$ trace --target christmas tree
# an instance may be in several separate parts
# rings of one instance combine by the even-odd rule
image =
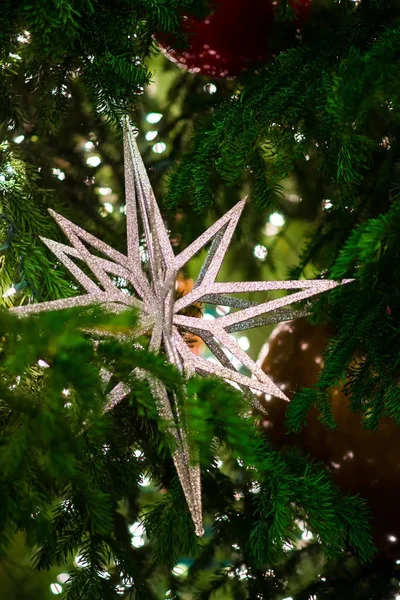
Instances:
[[[57,595],[69,600],[154,599],[253,600],[400,599],[400,523],[396,512],[400,458],[399,322],[400,238],[398,131],[399,127],[400,9],[397,0],[120,0],[3,0],[0,10],[0,247],[1,251],[0,508],[0,597],[9,600],[49,600]]]

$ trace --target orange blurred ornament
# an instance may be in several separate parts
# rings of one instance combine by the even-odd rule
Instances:
[[[176,284],[176,295],[178,299],[192,291],[194,284],[193,279],[188,279],[184,277],[182,273],[178,273]],[[194,354],[199,355],[204,345],[203,340],[198,336],[190,332],[185,332],[184,335],[185,340],[191,350]],[[202,316],[202,305],[199,301],[186,308],[183,312],[186,316],[201,318]]]
[[[378,550],[394,555],[400,555],[400,512],[398,506],[400,495],[400,430],[389,417],[382,417],[378,431],[370,431],[363,428],[361,416],[349,410],[349,401],[341,389],[334,389],[332,393],[332,411],[338,426],[334,431],[326,429],[318,419],[319,412],[313,407],[307,414],[307,425],[297,434],[289,434],[284,422],[288,403],[278,398],[259,398],[269,414],[263,422],[269,440],[278,447],[294,445],[326,464],[334,480],[343,493],[359,494],[365,498],[371,510],[374,540]],[[312,326],[304,318],[278,325],[260,355],[259,362],[262,368],[289,397],[304,387],[312,387],[316,382],[323,363],[322,355],[329,339],[330,329],[325,326]]]

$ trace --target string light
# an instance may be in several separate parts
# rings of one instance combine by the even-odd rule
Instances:
[[[114,209],[114,207],[111,203],[107,202],[103,204],[103,206],[108,213],[112,213]]]
[[[223,316],[230,313],[230,307],[222,306],[223,305],[218,305],[216,308],[216,312],[219,316]]]
[[[3,295],[2,297],[5,298],[9,297],[13,295],[18,291],[16,289],[13,284]]]
[[[25,138],[25,136],[24,135],[20,135],[14,138],[14,142],[17,144],[20,144]]]
[[[147,487],[151,485],[151,481],[149,477],[145,476],[143,476],[141,481],[138,483],[143,487]]]
[[[279,227],[283,226],[285,222],[285,218],[284,217],[281,213],[275,212],[269,216],[269,222],[273,225],[277,227]]]
[[[61,179],[61,181],[65,179],[65,173],[59,169],[57,168],[53,168],[52,171],[53,175],[57,176],[60,181]]]
[[[61,585],[57,583],[53,583],[50,585],[50,589],[51,591],[54,595],[58,595],[62,593],[63,589]]]
[[[98,574],[98,576],[104,579],[108,579],[112,576],[111,575],[108,571],[99,571]]]
[[[112,193],[112,189],[109,187],[99,187],[98,190],[99,194],[103,196],[106,196],[111,194]]]
[[[17,37],[17,41],[24,44],[29,42],[30,37],[30,33],[28,31],[24,31],[23,33],[18,35]]]
[[[96,167],[100,165],[101,161],[101,160],[100,156],[97,155],[86,158],[86,162],[87,164],[92,167]]]
[[[304,140],[305,139],[305,135],[300,132],[298,132],[294,134],[294,138],[296,142],[300,142]]]
[[[240,336],[242,337],[238,338],[238,343],[241,348],[246,351],[250,348],[250,341],[248,337],[246,336]]]
[[[145,529],[142,523],[139,522],[135,522],[134,524],[129,527],[129,531],[132,535],[131,542],[132,546],[138,548],[142,547],[145,543],[144,537],[145,533]]]
[[[204,313],[203,318],[206,320],[215,320],[215,316],[213,314],[209,313],[205,312],[207,313]]]
[[[158,133],[158,131],[157,130],[153,130],[146,133],[145,138],[147,141],[151,141],[155,139],[157,137]]]
[[[186,574],[188,570],[188,567],[183,563],[179,563],[172,569],[172,573],[176,576],[180,577]]]
[[[264,261],[266,259],[268,252],[267,248],[263,245],[259,244],[254,247],[254,249],[253,253],[255,257],[262,261]]]
[[[203,89],[206,93],[211,94],[212,94],[216,93],[217,89],[217,87],[216,85],[212,83],[207,83],[209,84],[204,85]]]
[[[39,359],[37,363],[38,365],[39,366],[43,368],[49,368],[50,366],[47,362],[41,359]]]
[[[155,153],[159,154],[163,153],[166,149],[166,144],[163,142],[157,142],[152,148],[152,149]]]
[[[89,564],[87,560],[83,557],[81,555],[77,555],[74,560],[74,562],[77,567],[84,568],[88,566]]]
[[[148,123],[155,124],[159,122],[162,118],[163,115],[161,113],[151,112],[153,113],[149,113],[146,117],[146,120]]]

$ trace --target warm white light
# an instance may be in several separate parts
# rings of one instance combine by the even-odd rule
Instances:
[[[142,547],[145,543],[144,539],[141,537],[137,536],[133,536],[131,540],[131,545],[136,548],[138,548]]]
[[[110,203],[107,202],[103,204],[103,206],[108,213],[112,213],[114,209],[114,206]]]
[[[99,571],[98,573],[99,577],[103,578],[104,579],[108,579],[112,576],[111,575],[108,571]]]
[[[203,318],[203,319],[208,320],[215,320],[215,316],[210,313],[204,313]]]
[[[284,217],[281,213],[275,212],[276,213],[272,213],[269,217],[269,222],[273,225],[277,227],[279,227],[283,226],[285,222],[285,218]]]
[[[259,483],[260,482],[254,481],[250,483],[252,484],[251,485],[250,492],[254,494],[258,494],[261,490],[261,487]]]
[[[145,138],[147,141],[151,141],[155,139],[157,136],[159,131],[153,130],[146,133]]]
[[[388,535],[387,538],[389,542],[393,543],[397,542],[397,537],[391,534],[392,535]]]
[[[181,563],[179,563],[172,569],[172,573],[177,576],[182,576],[187,572],[188,568],[185,564]]]
[[[322,206],[324,210],[329,210],[333,206],[332,202],[328,199],[324,199],[322,202]]]
[[[77,555],[74,561],[77,567],[83,568],[88,566],[89,564],[87,560],[80,555]]]
[[[61,584],[63,584],[67,582],[70,576],[69,577],[69,573],[60,573],[57,577],[57,581]]]
[[[313,539],[313,534],[309,531],[304,531],[302,535],[302,539],[307,541]]]
[[[163,115],[161,113],[157,113],[153,112],[154,113],[149,113],[146,117],[146,121],[149,123],[153,124],[157,123],[161,120]]]
[[[204,85],[203,90],[208,93],[211,94],[212,94],[216,93],[217,89],[217,87],[216,85],[212,83],[207,83],[209,84]]]
[[[246,351],[250,348],[250,341],[248,337],[246,336],[242,336],[238,339],[238,343],[241,348]]]
[[[43,368],[49,368],[50,366],[47,362],[41,359],[39,359],[37,363],[38,365],[39,366]]]
[[[92,167],[96,167],[100,165],[101,161],[101,160],[100,156],[99,156],[95,155],[97,156],[92,156],[87,158],[86,162],[88,165]]]
[[[24,135],[20,135],[16,137],[15,136],[14,141],[15,143],[19,144],[25,139]]]
[[[91,141],[87,141],[84,145],[84,149],[87,151],[93,150],[95,146],[93,142]]]
[[[3,295],[2,297],[4,298],[9,297],[15,294],[17,290],[15,288],[13,284]]]
[[[143,536],[145,532],[145,528],[144,528],[143,524],[138,521],[129,526],[129,531],[132,535],[137,536]]]
[[[23,34],[19,34],[17,37],[18,42],[23,43],[28,43],[30,36],[29,32],[28,31],[24,31]]]
[[[52,171],[53,175],[57,176],[60,181],[61,179],[61,181],[65,179],[65,173],[59,169],[54,168]]]
[[[112,189],[109,187],[99,187],[98,191],[100,195],[105,196],[110,195],[112,193]]]
[[[53,583],[50,585],[50,589],[53,594],[58,595],[62,593],[63,589],[61,585],[57,583]]]
[[[296,142],[299,142],[305,139],[305,135],[303,133],[299,132],[298,132],[294,134],[294,138]]]
[[[147,487],[151,485],[151,481],[149,477],[145,476],[143,476],[142,481],[138,483],[143,487]]]
[[[266,259],[268,252],[267,248],[263,245],[259,244],[254,247],[254,251],[253,252],[254,256],[260,260],[263,261]]]
[[[166,149],[166,144],[163,142],[157,142],[152,148],[152,149],[155,153],[159,154],[163,153]]]

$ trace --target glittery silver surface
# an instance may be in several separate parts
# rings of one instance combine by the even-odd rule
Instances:
[[[245,396],[252,405],[258,402],[252,391],[270,394],[288,400],[283,392],[242,349],[231,334],[269,323],[288,320],[307,311],[294,311],[286,307],[340,285],[336,281],[323,280],[270,282],[215,282],[247,199],[240,201],[197,239],[176,256],[156,201],[130,125],[124,120],[124,145],[127,235],[127,256],[122,254],[60,215],[50,211],[70,242],[71,246],[45,239],[43,241],[88,293],[81,296],[19,307],[11,310],[24,314],[98,304],[117,311],[129,306],[138,308],[140,321],[135,334],[151,331],[150,349],[156,353],[163,351],[171,362],[187,376],[197,373],[217,376],[235,383],[245,391]],[[136,368],[131,375],[147,379],[154,395],[161,418],[166,420],[176,443],[173,459],[198,535],[203,535],[201,499],[200,468],[191,458],[184,427],[180,419],[176,399],[169,395],[164,385],[149,374]],[[176,275],[180,269],[211,241],[211,245],[193,290],[178,300],[174,298]],[[181,311],[197,301],[232,307],[233,311],[212,321],[182,315]],[[182,336],[182,332],[191,332],[201,337],[214,355],[216,361],[210,361],[192,353]],[[291,295],[258,303],[228,295],[255,292],[269,292],[277,290],[299,290]],[[105,411],[110,410],[131,391],[125,383],[119,383],[109,394]],[[110,275],[122,277],[133,286],[135,296],[130,296],[118,289]],[[140,244],[141,232],[145,238],[150,278],[143,269]],[[95,280],[87,276],[72,260],[77,258],[85,262],[92,272]],[[241,364],[250,375],[239,373],[233,364],[233,358]],[[88,246],[94,247],[101,256],[90,253]],[[103,374],[105,383],[110,377],[106,370]]]

